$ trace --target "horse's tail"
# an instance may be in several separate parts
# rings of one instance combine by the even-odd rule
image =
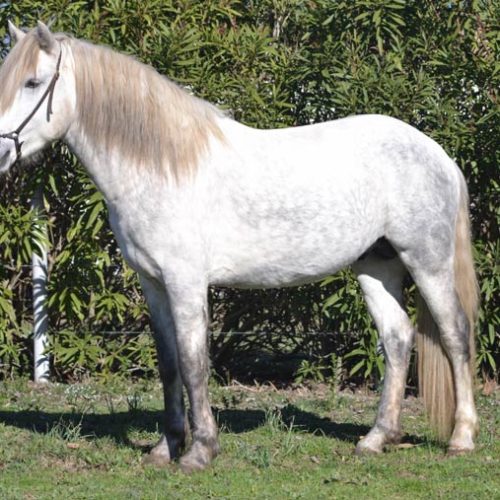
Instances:
[[[428,413],[431,426],[439,438],[445,440],[449,438],[453,429],[455,409],[455,395],[453,377],[451,365],[441,344],[439,330],[425,302],[418,293],[417,304],[417,315],[418,333],[417,338],[419,391]],[[454,278],[456,291],[461,305],[467,317],[469,325],[470,369],[474,379],[475,367],[475,324],[479,300],[478,286],[473,263],[468,206],[468,195],[464,179],[460,173],[460,200],[455,233]]]

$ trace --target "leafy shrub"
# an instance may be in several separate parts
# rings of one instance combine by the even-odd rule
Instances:
[[[101,1],[22,0],[2,2],[0,9],[0,53],[8,51],[7,18],[22,26],[33,26],[38,18],[48,21],[56,13],[53,27],[136,56],[199,95],[227,110],[246,124],[263,128],[300,125],[361,113],[384,113],[406,120],[438,141],[455,160],[466,175],[470,190],[477,267],[481,285],[482,302],[478,342],[478,365],[484,376],[496,376],[499,359],[499,257],[498,110],[498,33],[499,3],[491,0],[458,1],[364,0],[353,2],[322,0],[196,1],[160,0]],[[34,171],[14,172],[0,187],[0,361],[4,374],[29,371],[30,287],[28,265],[31,251],[41,239],[27,202],[37,187],[43,184],[50,240],[50,321],[54,369],[60,378],[72,378],[97,369],[101,373],[149,370],[152,363],[151,341],[135,333],[113,340],[101,332],[121,330],[139,332],[147,328],[148,318],[135,276],[125,264],[108,227],[106,208],[100,194],[65,146],[57,146],[49,151],[41,166]],[[342,362],[342,377],[381,378],[382,371],[375,333],[351,273],[343,272],[322,284],[291,290],[256,291],[210,290],[213,318],[212,351],[215,369],[227,373],[255,354],[285,352],[297,361],[290,374],[318,363],[333,350]],[[224,335],[219,332],[255,332],[251,335]],[[318,335],[310,332],[337,332]]]

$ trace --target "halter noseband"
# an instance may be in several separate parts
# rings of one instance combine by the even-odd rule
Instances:
[[[19,135],[24,128],[28,124],[39,109],[48,96],[48,100],[46,116],[48,122],[50,121],[50,117],[52,113],[52,103],[55,85],[60,75],[60,68],[62,53],[62,49],[61,47],[56,66],[56,70],[48,86],[32,111],[25,119],[15,130],[5,134],[0,134],[0,138],[5,138],[14,141],[16,152],[16,157],[15,162],[21,157],[21,150],[23,143],[19,141]]]

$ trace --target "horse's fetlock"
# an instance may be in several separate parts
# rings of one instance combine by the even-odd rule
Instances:
[[[379,423],[377,423],[372,431],[376,431],[382,435],[384,440],[384,444],[395,444],[399,443],[402,437],[402,432],[400,427],[395,427],[389,426]]]
[[[193,444],[198,443],[206,448],[211,449],[218,450],[219,446],[218,441],[217,432],[208,432],[205,430],[201,431],[197,430],[193,432]]]

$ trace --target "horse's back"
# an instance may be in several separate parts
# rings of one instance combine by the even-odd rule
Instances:
[[[457,185],[457,169],[441,147],[434,141],[413,127],[397,119],[381,115],[358,115],[328,122],[298,127],[267,130],[252,129],[233,122],[229,129],[228,148],[224,149],[221,173],[225,183],[238,190],[239,183],[248,192],[248,196],[260,196],[259,190],[248,191],[247,187],[254,183],[273,191],[275,196],[298,195],[301,189],[306,196],[310,191],[316,198],[318,193],[328,190],[330,195],[325,198],[335,201],[335,191],[357,191],[360,185],[366,185],[371,191],[379,185],[385,193],[411,183],[414,187],[441,190],[443,183]]]

